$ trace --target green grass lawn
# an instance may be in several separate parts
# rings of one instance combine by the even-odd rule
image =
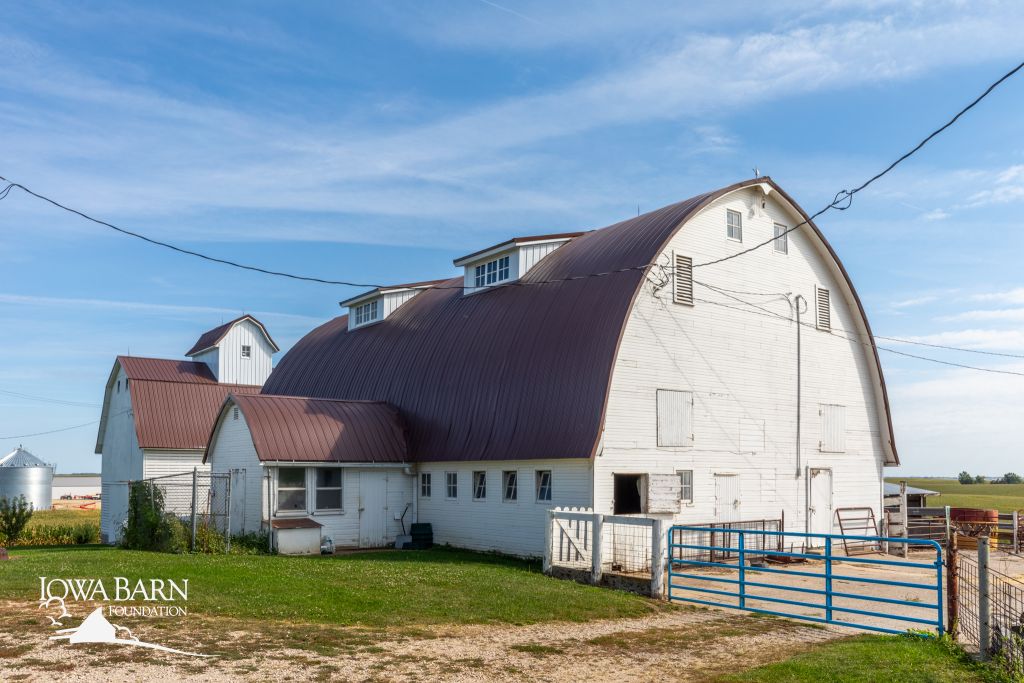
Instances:
[[[1024,484],[993,484],[989,483],[964,485],[953,479],[931,478],[906,479],[907,485],[939,492],[940,496],[929,498],[929,505],[991,509],[997,509],[1003,512],[1011,512],[1015,510],[1024,510]],[[900,477],[890,477],[885,480],[891,483],[899,483]]]
[[[661,608],[654,602],[634,595],[546,577],[540,571],[539,563],[450,549],[369,552],[329,557],[242,556],[228,555],[177,555],[125,550],[101,546],[14,548],[11,561],[0,563],[0,598],[27,602],[39,599],[39,577],[102,577],[111,591],[115,575],[135,579],[188,579],[189,614],[374,627],[452,623],[501,623],[522,624],[556,620],[581,621],[598,618],[637,617]]]
[[[823,681],[842,681],[848,683],[975,683],[1005,680],[992,670],[974,663],[961,651],[938,639],[907,636],[886,636],[867,635],[821,644],[806,652],[783,662],[759,667],[721,678],[723,682],[817,683]]]
[[[75,509],[54,509],[34,512],[27,526],[30,528],[37,527],[60,525],[73,525],[89,523],[99,526],[100,522],[100,509],[85,510]]]

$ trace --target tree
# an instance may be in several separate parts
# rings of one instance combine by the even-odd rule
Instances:
[[[986,481],[985,477],[981,475],[976,475],[974,483],[978,484],[982,484],[986,483]]]
[[[1013,472],[1009,472],[1004,475],[998,483],[1011,484],[1021,484],[1024,480],[1021,476]]]
[[[975,482],[975,478],[966,471],[961,471],[958,476],[958,480],[960,484],[968,485]]]
[[[22,494],[17,498],[12,500],[5,497],[0,497],[0,542],[9,545],[15,545],[33,513],[33,507]]]

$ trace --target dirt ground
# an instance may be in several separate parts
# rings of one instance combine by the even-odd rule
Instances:
[[[173,618],[132,624],[133,631],[142,640],[217,656],[201,659],[121,645],[71,645],[47,640],[49,629],[34,610],[23,605],[3,604],[5,618],[0,630],[0,681],[267,681],[591,681],[705,681],[730,672],[786,658],[821,641],[850,634],[849,630],[827,629],[792,621],[693,608],[666,608],[651,616],[637,619],[519,626],[446,626],[382,631],[275,623],[253,630],[251,625],[224,619],[187,617],[187,630]]]

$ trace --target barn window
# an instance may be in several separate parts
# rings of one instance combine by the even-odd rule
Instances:
[[[474,283],[475,287],[482,287],[502,282],[510,278],[510,257],[506,255],[479,265],[475,266],[474,271]]]
[[[644,475],[638,474],[615,474],[613,492],[613,514],[638,514],[644,512]]]
[[[518,493],[517,488],[517,471],[505,471],[503,474],[503,500],[509,502],[516,501]]]
[[[377,298],[371,301],[360,305],[355,308],[354,315],[354,323],[356,326],[365,324],[377,320],[379,316],[380,308],[380,302]]]
[[[290,468],[280,468],[278,472],[278,503],[277,508],[278,512],[293,512],[306,510],[306,473],[305,468],[288,467]]]
[[[819,410],[821,418],[821,438],[819,442],[819,449],[823,452],[835,452],[840,453],[846,451],[846,429],[845,406],[833,404],[821,404]]]
[[[473,477],[474,491],[473,496],[474,500],[484,500],[486,497],[486,472],[482,471],[473,471]]]
[[[236,405],[232,411],[233,416],[233,420],[238,420],[239,418],[239,409]]]
[[[660,389],[657,392],[657,446],[662,447],[684,447],[693,445],[693,393],[689,391],[680,391]]]
[[[338,468],[316,468],[316,510],[342,510],[342,470]]]
[[[458,495],[458,472],[446,472],[446,498],[451,499],[456,499]]]
[[[727,210],[727,234],[728,238],[739,241],[742,241],[742,216],[740,212],[732,210]]]
[[[552,501],[552,474],[550,470],[540,470],[536,472],[536,500],[540,502]]]
[[[678,473],[680,482],[679,497],[680,502],[686,503],[688,504],[693,502],[693,470],[680,470]]]
[[[119,393],[120,393],[121,383],[119,379],[117,382],[116,388],[116,392]]]
[[[678,254],[674,254],[673,289],[673,300],[675,303],[688,305],[692,306],[694,303],[693,284],[693,266],[691,257]]]
[[[251,358],[251,345],[241,345],[241,357],[247,359]]]
[[[788,230],[787,226],[775,222],[774,227],[774,251],[777,253],[788,254]]]
[[[431,473],[425,472],[420,475],[421,482],[420,480],[421,489],[420,493],[421,497],[427,498],[431,498],[431,490],[432,478]]]
[[[830,290],[822,288],[816,288],[816,325],[819,330],[827,331],[831,331],[831,319]]]

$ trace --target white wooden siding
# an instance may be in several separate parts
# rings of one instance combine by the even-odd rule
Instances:
[[[846,419],[845,406],[824,404],[820,406],[819,413],[821,420],[821,438],[819,442],[820,451],[826,452],[841,453],[846,451]]]
[[[879,514],[884,459],[870,351],[858,343],[811,328],[803,328],[802,454],[801,477],[796,477],[795,410],[796,371],[795,324],[772,316],[700,285],[699,281],[738,292],[789,292],[802,294],[813,308],[818,286],[830,290],[831,328],[863,334],[854,305],[847,299],[832,260],[801,228],[789,234],[788,255],[766,248],[720,264],[694,271],[695,298],[723,302],[723,307],[697,300],[693,307],[673,303],[673,287],[644,284],[626,325],[610,388],[601,452],[594,461],[594,497],[597,512],[611,513],[614,471],[670,474],[682,469],[693,469],[694,502],[666,515],[678,521],[701,522],[714,520],[715,473],[738,474],[744,518],[778,517],[784,511],[788,528],[803,530],[807,505],[806,468],[827,467],[834,471],[834,506],[870,506]],[[771,195],[762,210],[760,189],[750,188],[717,200],[683,226],[656,261],[669,264],[674,253],[688,254],[696,264],[734,253],[744,246],[725,237],[726,208],[743,212],[745,245],[772,239],[776,222],[792,226],[800,221]],[[693,390],[693,448],[659,449],[657,438],[657,390],[675,386]],[[820,403],[846,405],[845,453],[821,453]],[[735,295],[788,319],[791,307],[779,297]]]
[[[518,268],[518,277],[522,277],[531,269],[543,258],[557,249],[566,243],[565,242],[544,242],[536,244],[528,244],[520,247],[519,251]]]
[[[128,504],[128,481],[143,478],[143,454],[138,444],[131,407],[129,390],[125,388],[126,377],[123,369],[118,366],[108,408],[101,458],[101,541],[114,544],[119,539],[122,525],[127,518]],[[116,390],[120,382],[120,392]]]
[[[658,446],[665,447],[683,447],[692,446],[694,441],[692,413],[693,415],[693,393],[689,391],[658,389],[656,393],[657,400]]]
[[[485,551],[495,551],[527,557],[542,555],[547,510],[554,507],[590,507],[592,503],[591,490],[591,461],[586,458],[561,460],[481,461],[422,463],[417,471],[432,473],[432,497],[418,496],[418,521],[432,524],[435,543],[446,543],[459,547]],[[552,499],[548,502],[536,501],[535,472],[549,469],[552,473]],[[518,471],[518,500],[504,502],[502,492],[502,472]],[[472,473],[481,470],[487,473],[487,499],[473,500]],[[446,499],[445,472],[458,472],[458,498]]]
[[[219,363],[220,355],[220,350],[217,346],[204,352],[191,357],[193,361],[206,363],[215,377],[220,377],[220,367]]]
[[[219,382],[260,386],[264,384],[272,369],[273,348],[257,325],[250,320],[243,320],[231,328],[218,345],[219,354],[217,368],[213,368]],[[241,348],[244,344],[251,347],[251,356],[243,359]]]
[[[195,467],[200,472],[210,471],[209,465],[202,463],[203,452],[196,450],[163,450],[143,449],[144,456],[143,469],[143,477],[148,478],[191,473]]]
[[[385,319],[402,305],[424,291],[423,289],[410,289],[391,292],[387,292],[375,298],[380,301],[380,316],[375,322]],[[349,306],[349,311],[348,330],[356,329],[354,309],[375,299],[371,298],[362,300],[353,306]]]

